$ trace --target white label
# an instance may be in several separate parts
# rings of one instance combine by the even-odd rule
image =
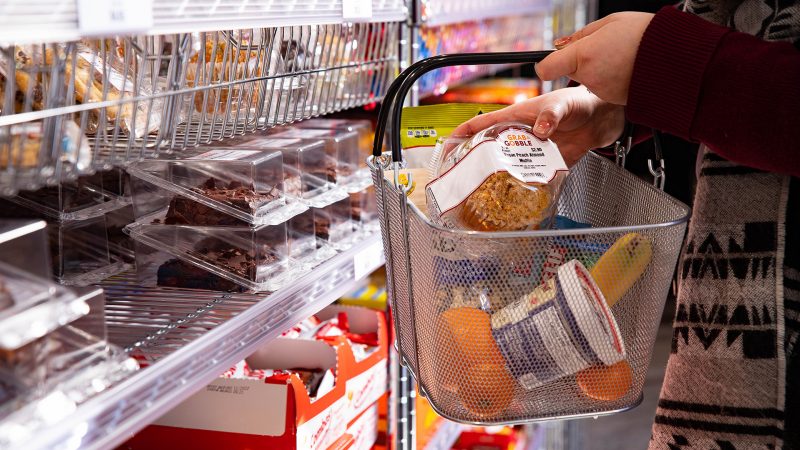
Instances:
[[[355,279],[358,280],[364,278],[380,266],[384,261],[383,249],[381,241],[374,243],[354,256],[354,269]]]
[[[77,6],[80,32],[83,36],[102,34],[124,34],[130,32],[145,31],[153,26],[153,0],[77,0]]]
[[[342,15],[344,20],[356,21],[365,20],[370,20],[372,17],[372,0],[343,0],[342,5]]]
[[[213,431],[256,435],[281,436],[285,433],[287,398],[287,385],[268,384],[260,380],[218,379],[168,412],[154,423],[159,425]]]
[[[243,159],[261,153],[261,152],[257,150],[232,150],[218,149],[216,150],[212,150],[190,158],[192,160],[224,160],[226,161]]]
[[[427,185],[440,211],[447,212],[459,204],[470,195],[492,174],[505,171],[518,180],[531,184],[547,184],[560,172],[568,169],[556,145],[551,141],[542,141],[523,129],[509,128],[499,134],[497,138],[483,141],[474,146],[471,151],[442,176]]]

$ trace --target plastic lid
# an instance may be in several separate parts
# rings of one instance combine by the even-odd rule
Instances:
[[[0,349],[15,350],[76,319],[88,314],[90,308],[85,301],[63,287],[0,262]]]

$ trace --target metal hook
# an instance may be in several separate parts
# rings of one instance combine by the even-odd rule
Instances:
[[[653,166],[653,162],[652,158],[647,160],[648,166],[649,171],[654,178],[654,186],[663,191],[664,190],[665,180],[666,175],[665,172],[665,166],[664,159],[659,159],[659,166],[655,168]]]

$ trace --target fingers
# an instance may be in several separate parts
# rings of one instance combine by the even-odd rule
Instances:
[[[578,58],[580,42],[575,42],[560,50],[553,52],[540,62],[535,65],[535,70],[539,78],[545,81],[551,81],[563,76],[569,76],[574,74],[578,69]]]
[[[613,13],[612,15],[606,16],[598,20],[592,22],[588,24],[584,27],[575,32],[573,35],[569,36],[569,43],[577,41],[592,34],[610,22],[616,19],[616,17]]]
[[[548,108],[542,110],[537,117],[533,129],[535,135],[541,139],[548,139],[558,127],[566,112],[565,108],[558,104],[555,104]]]

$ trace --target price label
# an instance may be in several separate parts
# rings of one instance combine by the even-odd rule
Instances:
[[[381,241],[379,241],[372,244],[358,253],[354,257],[354,273],[357,280],[365,277],[381,265],[384,261],[383,247]]]
[[[153,0],[77,0],[77,7],[80,33],[85,36],[108,34],[124,34],[124,33],[145,31],[153,26]]]
[[[343,19],[347,21],[369,21],[372,17],[372,0],[342,0],[343,10]]]

